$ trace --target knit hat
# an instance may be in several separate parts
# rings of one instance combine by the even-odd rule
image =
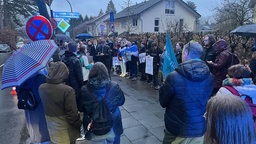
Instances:
[[[68,50],[71,52],[77,52],[77,44],[75,42],[71,42],[69,43],[68,44]]]

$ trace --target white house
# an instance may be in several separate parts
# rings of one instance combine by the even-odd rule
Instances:
[[[198,19],[202,16],[187,5],[184,1],[180,0],[149,0],[126,8],[120,12],[115,15],[115,31],[119,34],[125,32],[135,33],[154,32],[165,32],[168,30],[175,32],[183,32],[190,31],[192,32],[197,30]]]
[[[94,36],[100,36],[101,34],[105,34],[104,35],[108,33],[108,26],[106,22],[105,22],[108,18],[109,20],[109,14],[105,14],[101,15],[92,19],[93,20],[87,21],[79,25],[74,28],[73,29],[75,35],[79,34],[80,33],[88,32],[92,34]]]

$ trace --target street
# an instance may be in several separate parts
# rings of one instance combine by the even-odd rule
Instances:
[[[25,124],[24,110],[19,110],[16,105],[17,103],[17,97],[15,96],[10,95],[11,88],[8,89],[2,90],[0,92],[0,125],[1,129],[0,134],[0,143],[5,144],[18,144],[24,142],[27,138],[27,134]],[[0,53],[0,74],[2,75],[3,64],[6,59],[8,58],[9,54],[7,53]]]
[[[121,144],[160,144],[163,138],[164,122],[164,109],[160,107],[158,100],[158,91],[145,82],[139,81],[132,81],[126,78],[121,78],[118,76],[112,76],[112,80],[118,82],[125,95],[126,102],[121,108],[124,131],[123,135],[121,137]],[[1,143],[6,144],[24,144],[28,136],[25,124],[24,115],[23,110],[19,110],[16,105],[17,103],[17,97],[10,95],[11,88],[0,91],[0,122],[1,128],[0,137]],[[0,54],[0,65],[2,65],[9,55],[6,54]],[[88,144],[91,142],[85,141],[81,141],[76,144]],[[2,66],[0,69],[1,76],[2,74]]]

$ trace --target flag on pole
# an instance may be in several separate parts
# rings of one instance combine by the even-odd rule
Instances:
[[[170,34],[167,34],[166,46],[166,50],[164,54],[164,60],[163,69],[162,71],[163,73],[165,79],[169,73],[175,70],[175,69],[178,65],[178,63],[173,49],[170,37]]]

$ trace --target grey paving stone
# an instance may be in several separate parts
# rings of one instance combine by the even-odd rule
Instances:
[[[147,119],[155,116],[156,117],[158,116],[154,115],[155,114],[151,112],[146,110],[142,110],[144,111],[138,111],[129,113],[136,119],[139,120]]]
[[[122,119],[123,127],[124,129],[129,128],[140,125],[139,121],[138,121],[132,117],[127,117],[129,118],[124,118]]]
[[[131,113],[130,115],[125,109],[121,109],[121,113],[122,119],[124,119],[130,117],[131,117]]]
[[[125,105],[123,106],[125,110],[126,109],[129,113],[134,112],[144,110],[145,105],[144,105],[140,103],[136,103],[138,104],[130,105]]]
[[[154,129],[149,129],[152,134],[156,137],[157,137],[158,140],[162,141],[164,136],[164,132],[165,126],[160,126],[162,127],[152,128]]]
[[[138,127],[133,127],[125,129],[124,132],[124,133],[130,141],[134,141],[135,140],[140,139],[151,136],[152,135],[149,131],[149,130],[142,126],[136,126]]]
[[[160,112],[155,112],[154,115],[156,115],[159,119],[164,121],[164,115],[165,111],[158,111]]]
[[[153,136],[148,136],[150,137],[147,137],[137,140],[131,143],[136,144],[161,144],[161,143],[157,138]]]
[[[132,105],[136,104],[137,100],[134,99],[129,97],[127,99],[127,96],[125,96],[125,101],[124,106],[127,105]]]
[[[153,104],[145,106],[145,108],[146,110],[154,113],[155,112],[160,112],[165,111],[165,109],[161,107],[159,103],[155,103],[157,104]]]
[[[144,119],[138,121],[144,125],[142,126],[144,126],[149,129],[158,127],[163,126],[164,126],[164,121],[159,119],[157,116],[153,116],[149,117],[145,117]]]
[[[129,140],[125,135],[122,135],[121,138],[120,143],[123,144],[132,144]]]

